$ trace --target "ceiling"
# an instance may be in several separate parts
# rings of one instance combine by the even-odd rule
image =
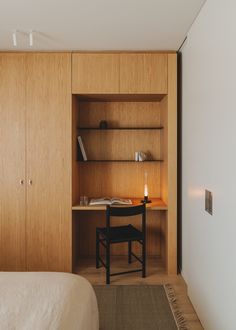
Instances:
[[[205,0],[19,0],[1,0],[0,5],[0,50],[78,50],[82,51],[111,50],[177,50],[186,36],[187,32],[202,6]],[[17,47],[13,47],[12,32],[17,29]],[[33,47],[29,48],[29,37],[27,33],[33,29]]]

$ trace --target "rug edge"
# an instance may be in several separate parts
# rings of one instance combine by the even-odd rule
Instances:
[[[179,307],[179,304],[177,299],[176,294],[173,288],[170,284],[166,284],[164,285],[163,286],[171,309],[176,325],[178,330],[188,330],[187,323],[184,317],[182,312]]]

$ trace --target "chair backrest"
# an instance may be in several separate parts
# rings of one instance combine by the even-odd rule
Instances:
[[[142,215],[142,231],[145,232],[146,228],[146,205],[144,202],[143,204],[135,206],[121,207],[119,207],[107,205],[106,212],[106,226],[109,231],[110,225],[110,217],[126,217],[138,215]]]

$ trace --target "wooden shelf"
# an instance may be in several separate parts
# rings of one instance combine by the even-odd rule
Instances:
[[[103,132],[105,131],[122,130],[160,130],[164,128],[165,127],[161,126],[159,127],[116,127],[103,129],[95,127],[77,127],[78,130],[94,130]]]
[[[147,210],[155,211],[157,210],[161,210],[165,211],[169,209],[168,208],[166,204],[159,198],[149,198],[153,201],[150,203],[146,204],[147,206]],[[85,206],[75,205],[71,207],[73,211],[96,211],[100,210],[102,211],[106,210],[106,205],[90,206]],[[133,206],[136,205],[141,204],[140,202],[142,198],[142,197],[138,198],[129,198],[132,200]]]
[[[124,94],[120,94],[122,93],[116,94],[105,94],[101,93],[103,94],[75,94],[77,97],[79,101],[92,102],[110,102],[108,101],[117,102],[158,102],[162,100],[167,94],[152,94],[154,93],[148,94],[143,93],[139,94],[130,94],[132,93]]]
[[[127,160],[91,160],[83,161],[79,160],[78,162],[82,163],[86,163],[90,162],[88,163],[97,162],[123,162],[138,163],[143,163],[158,162],[163,162],[163,160],[147,160],[143,161]]]

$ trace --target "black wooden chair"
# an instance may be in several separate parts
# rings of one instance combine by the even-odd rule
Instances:
[[[136,272],[142,272],[142,277],[146,277],[146,204],[136,206],[122,207],[107,206],[106,213],[106,228],[96,228],[96,268],[99,268],[100,262],[106,269],[106,284],[110,284],[110,276],[118,275]],[[110,273],[110,244],[121,243],[122,242],[128,242],[128,263],[131,263],[133,255],[142,265],[142,268],[116,273]],[[138,230],[132,224],[121,226],[110,226],[110,217],[127,217],[135,215],[142,215],[142,231]],[[132,252],[132,241],[136,241],[140,243],[142,247],[142,257],[141,259]],[[106,250],[106,261],[104,262],[100,256],[99,251],[100,243],[104,246]]]

